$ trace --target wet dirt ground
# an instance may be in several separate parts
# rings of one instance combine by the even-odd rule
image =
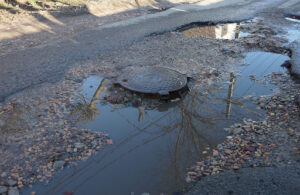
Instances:
[[[291,78],[287,69],[281,67],[289,58],[288,41],[282,35],[289,37],[284,28],[273,27],[274,18],[271,12],[262,14],[256,19],[238,25],[234,23],[235,28],[223,28],[211,26],[205,29],[205,33],[198,28],[193,32],[183,33],[179,31],[150,36],[134,44],[128,48],[100,55],[69,71],[61,83],[54,84],[45,84],[34,89],[29,89],[10,97],[0,105],[1,147],[6,149],[1,150],[1,175],[1,187],[13,189],[26,187],[23,192],[28,193],[56,194],[61,192],[119,194],[165,193],[182,192],[194,181],[205,176],[218,174],[229,169],[239,170],[243,167],[261,167],[285,164],[297,164],[299,155],[299,131],[298,127],[299,111],[296,100],[299,94],[297,82]],[[169,100],[150,99],[127,91],[111,83],[125,67],[146,66],[161,66],[170,68],[193,77],[188,85],[191,90],[180,98]],[[283,16],[276,22],[287,28],[298,28],[295,22],[287,20]],[[94,100],[90,100],[102,83],[101,94]],[[239,38],[239,30],[246,34]],[[17,150],[20,156],[14,155]],[[226,39],[214,39],[218,37]],[[65,167],[69,167],[60,172]]]

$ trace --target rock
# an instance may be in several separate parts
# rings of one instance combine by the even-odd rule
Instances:
[[[234,165],[233,168],[234,170],[238,170],[239,168],[239,166],[238,165]]]
[[[15,187],[13,188],[8,191],[8,195],[19,195],[19,191],[18,188]]]
[[[8,188],[4,186],[0,186],[0,194],[7,192],[8,189],[6,189]]]
[[[0,120],[0,126],[4,126],[5,124],[6,123],[2,120]]]
[[[219,155],[217,154],[219,154],[217,150],[213,150],[213,156],[215,157]]]
[[[186,181],[187,183],[191,183],[192,181],[193,180],[189,177],[186,177]]]
[[[248,151],[252,152],[256,151],[256,147],[253,146],[249,146],[245,149]]]
[[[9,179],[8,181],[7,179],[7,184],[10,186],[15,186],[17,183],[17,181]]]
[[[60,134],[65,134],[65,131],[61,129],[57,130]]]
[[[243,130],[242,128],[237,128],[233,130],[233,134],[236,135],[236,134],[240,134]]]
[[[1,175],[1,177],[6,177],[7,175],[7,173],[6,172],[2,172]]]
[[[80,149],[85,147],[85,145],[83,143],[79,142],[78,142],[74,144],[75,148],[76,148]]]
[[[232,154],[233,151],[229,149],[224,149],[224,153],[228,155]]]
[[[53,165],[53,167],[56,171],[57,170],[63,167],[65,163],[64,161],[55,161]]]
[[[225,129],[223,130],[228,132],[232,129],[228,128],[224,128]]]

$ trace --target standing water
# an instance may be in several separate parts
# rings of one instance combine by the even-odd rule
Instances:
[[[284,70],[279,66],[289,59],[287,56],[264,52],[249,52],[245,60],[249,65],[239,67],[237,72],[241,75],[229,77],[227,82],[219,85],[215,84],[191,90],[188,94],[175,101],[163,102],[149,106],[142,106],[139,96],[134,95],[126,102],[138,101],[134,103],[125,105],[108,103],[113,101],[106,96],[107,87],[103,87],[107,81],[97,76],[89,77],[83,85],[82,93],[86,99],[89,109],[85,110],[85,114],[80,119],[82,127],[107,132],[114,143],[106,146],[91,158],[75,167],[63,171],[53,182],[48,185],[46,191],[44,186],[36,186],[34,191],[51,194],[58,194],[65,190],[74,192],[78,194],[140,194],[144,193],[157,194],[171,194],[175,192],[181,192],[187,185],[185,175],[188,168],[207,156],[216,145],[222,142],[226,136],[224,128],[241,121],[245,118],[251,118],[258,121],[264,112],[256,109],[256,105],[243,98],[250,95],[265,95],[273,93],[275,86],[261,82],[267,74]]]

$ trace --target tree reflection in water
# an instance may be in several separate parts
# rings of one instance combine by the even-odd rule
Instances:
[[[169,153],[164,153],[162,161],[168,160],[167,165],[164,169],[166,173],[162,174],[161,182],[162,188],[172,185],[174,189],[182,189],[184,182],[181,181],[185,178],[186,168],[190,166],[201,157],[204,157],[203,152],[208,147],[213,148],[215,144],[211,142],[211,138],[207,138],[206,135],[215,133],[216,128],[214,127],[218,120],[225,120],[226,116],[224,112],[216,106],[212,104],[212,101],[220,101],[226,109],[226,102],[216,98],[211,95],[214,91],[219,91],[221,87],[209,88],[207,93],[203,93],[197,90],[193,90],[179,101],[162,104],[155,109],[163,113],[162,120],[153,119],[149,113],[152,110],[143,109],[141,105],[137,105],[137,116],[135,122],[128,118],[121,110],[114,110],[120,118],[113,119],[117,121],[123,119],[135,129],[137,130],[137,133],[123,138],[115,144],[113,149],[103,155],[98,159],[97,163],[101,163],[105,156],[110,155],[115,152],[120,148],[125,146],[137,136],[141,134],[150,134],[143,143],[136,143],[134,147],[129,148],[126,153],[119,154],[116,158],[103,166],[99,167],[99,171],[95,171],[95,174],[114,163],[129,153],[162,137],[167,141],[169,146]],[[100,113],[97,109],[101,109],[101,105],[96,106],[100,99],[99,95],[106,89],[103,79],[101,83],[96,91],[90,103],[85,102],[76,106],[74,113],[78,116],[77,121],[84,121],[88,122],[94,120],[96,115]],[[143,126],[139,125],[143,119]]]
[[[86,122],[90,122],[94,121],[96,115],[101,114],[96,106],[96,104],[100,101],[96,98],[100,97],[98,96],[107,88],[102,84],[106,81],[103,78],[100,84],[96,90],[90,102],[89,103],[83,95],[82,98],[82,102],[79,102],[75,108],[71,110],[71,115],[73,115],[76,119],[77,122],[82,122],[82,121]]]

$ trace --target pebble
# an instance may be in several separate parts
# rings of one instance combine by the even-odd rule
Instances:
[[[97,146],[98,142],[97,140],[93,140],[91,143],[94,147]]]
[[[9,179],[8,181],[7,179],[7,184],[10,186],[15,186],[17,183],[17,181]]]
[[[7,175],[7,173],[6,172],[2,172],[1,175],[1,177],[6,177]]]
[[[8,190],[6,186],[0,186],[0,194],[7,192],[7,190]]]
[[[2,120],[0,120],[0,126],[4,126],[5,124],[6,123]]]
[[[19,191],[18,188],[15,187],[13,188],[8,191],[8,195],[19,195]]]
[[[234,170],[238,170],[239,168],[239,166],[238,165],[234,165],[233,168]]]
[[[78,142],[74,144],[75,148],[76,148],[80,149],[85,147],[85,145],[83,143],[79,142]]]
[[[240,134],[243,130],[242,128],[237,128],[233,130],[233,134],[236,135],[236,134]]]
[[[57,170],[63,167],[65,163],[65,161],[55,161],[53,165],[53,167],[56,171]]]
[[[219,154],[217,150],[213,150],[213,156],[218,156],[218,154]]]
[[[224,149],[224,153],[228,155],[232,154],[233,151],[229,149]]]

